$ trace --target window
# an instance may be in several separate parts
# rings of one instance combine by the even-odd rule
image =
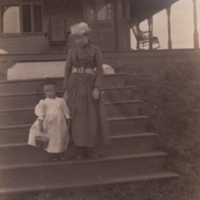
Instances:
[[[21,33],[19,32],[26,33],[38,33],[42,32],[42,0],[21,0],[19,5],[0,5],[1,7],[1,33]]]
[[[90,12],[89,10],[90,19],[91,21],[98,20],[100,21],[104,20],[108,20],[108,21],[112,20],[112,7],[111,0],[90,0]]]
[[[15,6],[9,5],[10,6],[5,5],[1,7],[2,19],[2,33],[20,33],[20,14],[19,10],[20,10],[19,6]]]
[[[42,9],[41,0],[22,0],[22,31],[25,33],[38,32],[42,32]]]

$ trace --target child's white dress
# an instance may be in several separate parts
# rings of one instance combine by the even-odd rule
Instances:
[[[45,98],[47,99],[41,100],[40,100],[39,104],[36,105],[35,109],[35,113],[38,117],[38,119],[44,120],[43,123],[44,128],[44,132],[42,133],[40,132],[39,127],[39,122],[37,119],[35,122],[32,126],[30,130],[28,142],[28,144],[35,146],[36,146],[35,140],[35,136],[40,135],[44,135],[50,138],[49,144],[47,148],[45,150],[50,153],[59,153],[65,151],[67,148],[69,140],[69,132],[68,127],[66,121],[66,119],[70,118],[69,111],[64,99],[56,97],[55,99]]]

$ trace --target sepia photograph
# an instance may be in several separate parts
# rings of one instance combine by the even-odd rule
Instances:
[[[200,200],[200,195],[200,41],[200,0],[0,0],[0,200]]]

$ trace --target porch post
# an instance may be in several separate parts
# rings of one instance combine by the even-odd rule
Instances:
[[[149,34],[149,49],[152,49],[152,39],[151,39],[153,36],[153,17],[152,16],[148,18]]]
[[[115,31],[115,50],[119,50],[119,23],[118,25],[119,21],[118,8],[118,5],[119,1],[115,2],[117,1],[113,1],[114,13],[114,17]]]
[[[171,11],[171,5],[168,5],[166,9],[167,13],[168,27],[168,49],[172,49],[171,33],[171,17],[170,19]]]
[[[193,0],[194,10],[194,48],[197,49],[199,48],[199,41],[197,27],[197,19],[196,4],[196,0]]]
[[[3,23],[2,25],[3,16],[2,9],[0,9],[0,33],[3,33]],[[20,32],[21,32],[21,31],[20,30]]]

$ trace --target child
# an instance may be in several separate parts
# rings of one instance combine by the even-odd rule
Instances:
[[[43,100],[40,100],[39,104],[36,105],[35,110],[35,114],[39,117],[36,121],[32,126],[30,130],[28,144],[33,145],[31,146],[36,146],[35,140],[35,136],[44,134],[46,136],[50,138],[48,146],[45,150],[50,154],[50,160],[53,161],[61,160],[65,160],[64,152],[66,151],[68,145],[69,139],[69,133],[70,119],[69,112],[68,108],[64,99],[56,97],[57,88],[54,79],[50,78],[47,78],[44,83],[44,92],[47,98]]]

